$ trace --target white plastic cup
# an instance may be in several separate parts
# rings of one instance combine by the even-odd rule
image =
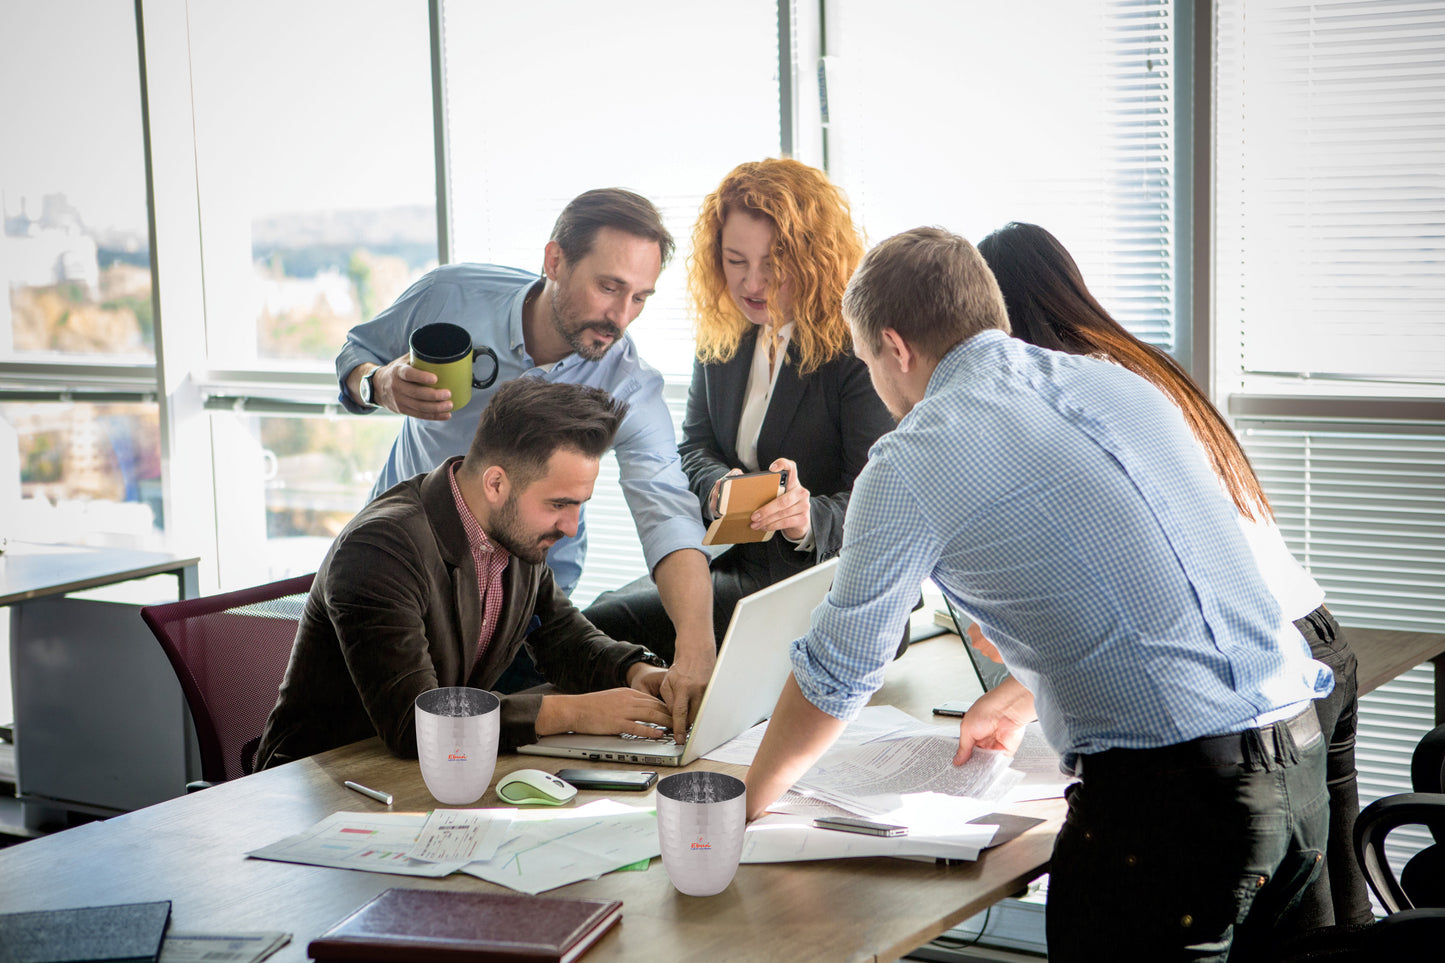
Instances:
[[[427,788],[439,802],[450,805],[468,805],[480,799],[487,790],[496,766],[500,723],[500,699],[489,691],[469,687],[443,687],[422,693],[415,699],[415,721],[420,768]]]
[[[711,896],[726,890],[736,873],[742,852],[746,823],[746,787],[741,779],[713,771],[688,771],[667,776],[658,782],[656,795],[660,849],[664,868],[676,889],[688,896]]]

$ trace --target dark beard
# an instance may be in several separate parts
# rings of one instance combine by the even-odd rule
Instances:
[[[548,547],[542,547],[541,542],[545,539],[562,539],[566,534],[556,530],[544,536],[524,542],[525,535],[519,530],[518,519],[518,511],[513,497],[509,497],[492,519],[493,531],[487,533],[491,540],[505,549],[512,555],[530,564],[541,564],[545,562]]]
[[[606,321],[584,322],[572,327],[562,314],[562,306],[555,297],[552,303],[552,320],[555,330],[564,340],[571,350],[587,361],[599,361],[621,339],[622,332],[617,325]],[[585,342],[581,335],[588,330],[595,330],[609,335],[613,340],[606,345],[598,346]]]

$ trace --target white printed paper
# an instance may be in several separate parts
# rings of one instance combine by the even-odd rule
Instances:
[[[1021,744],[1010,764],[1011,768],[1024,774],[1023,779],[1007,793],[1006,799],[1011,802],[1038,799],[1063,797],[1064,789],[1076,779],[1060,771],[1060,755],[1052,749],[1044,738],[1038,722],[1028,724]]]
[[[291,941],[291,934],[279,931],[241,934],[166,933],[158,963],[258,963]]]
[[[958,747],[956,738],[937,736],[915,736],[903,739],[879,741],[841,752],[830,751],[798,781],[798,786],[837,803],[842,798],[876,797],[917,792],[935,792],[978,799],[997,799],[1008,786],[1001,786],[1000,780],[1008,770],[1012,757],[1002,751],[976,749],[964,766],[952,765]]]
[[[425,862],[409,858],[409,854],[426,822],[427,813],[377,813],[337,812],[303,832],[249,852],[248,857],[366,871],[425,877],[442,877],[461,868],[465,861]]]
[[[921,722],[902,710],[892,706],[869,706],[864,708],[858,717],[849,722],[830,751],[859,746],[878,740],[930,733],[938,727]],[[765,720],[702,757],[710,760],[741,765],[751,765],[767,727]]]
[[[535,894],[585,879],[589,879],[660,854],[656,817],[654,809],[637,809],[604,799],[570,810],[552,810],[545,812],[520,811],[511,825],[508,839],[490,860],[470,862],[461,871],[524,893]]]
[[[462,862],[490,859],[505,839],[516,809],[438,809],[430,813],[418,839],[408,854],[410,858],[430,862]]]
[[[745,835],[742,863],[761,863],[883,856],[919,856],[973,861],[991,841],[997,830],[997,825],[962,824],[948,834],[888,837],[842,832],[814,827],[810,817],[769,814],[749,824]]]

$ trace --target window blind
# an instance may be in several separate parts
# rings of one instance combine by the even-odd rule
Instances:
[[[603,458],[592,500],[586,506],[588,549],[582,576],[570,599],[580,608],[584,608],[601,592],[626,584],[648,572],[641,544],[619,484],[619,472],[615,456],[610,455]],[[672,415],[675,433],[680,438],[688,388],[685,382],[674,380],[666,386],[665,397]]]
[[[1292,423],[1237,419],[1242,441],[1269,496],[1278,521],[1294,555],[1326,589],[1330,606],[1343,623],[1406,630],[1438,631],[1445,622],[1445,423],[1415,426],[1407,432],[1401,426]]]
[[[1445,215],[1445,3],[1380,0],[1219,0],[1217,42],[1217,318],[1239,334],[1226,349],[1244,373],[1337,376],[1422,383],[1421,391],[1438,394],[1445,379]]]
[[[1292,552],[1325,589],[1328,606],[1342,624],[1438,632],[1445,623],[1445,423],[1407,426],[1315,423],[1237,419],[1243,444],[1271,500],[1279,524]],[[1382,796],[1410,790],[1410,759],[1417,743],[1434,725],[1434,686],[1440,682],[1427,662],[1360,700],[1356,755],[1362,806]],[[1386,850],[1395,868],[1432,840],[1423,830],[1403,828],[1389,836]]]
[[[830,168],[835,180],[846,188],[872,244],[917,225],[938,224],[975,241],[1011,220],[1036,222],[1058,236],[1078,262],[1092,291],[1132,332],[1170,351],[1177,346],[1175,130],[1176,62],[1174,9],[1169,0],[1095,0],[1049,5],[1044,24],[1037,5],[927,0],[896,0],[887,4],[842,0],[828,6],[826,80],[830,120]]]
[[[1439,631],[1445,600],[1445,425],[1429,413],[1410,422],[1392,422],[1378,398],[1442,399],[1445,384],[1445,183],[1445,4],[1437,0],[1218,0],[1215,42],[1214,341],[1220,385],[1285,399],[1294,423],[1235,418],[1296,554],[1323,585],[1343,623]],[[1361,700],[1358,746],[1362,801],[1409,789],[1409,755],[1433,722],[1431,667],[1425,665]],[[1419,848],[1425,838],[1402,831],[1389,837],[1395,859]]]

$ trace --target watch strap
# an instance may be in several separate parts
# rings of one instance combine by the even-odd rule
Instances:
[[[361,403],[374,408],[379,406],[375,400],[373,376],[381,369],[377,366],[368,371],[360,380],[359,394]]]

